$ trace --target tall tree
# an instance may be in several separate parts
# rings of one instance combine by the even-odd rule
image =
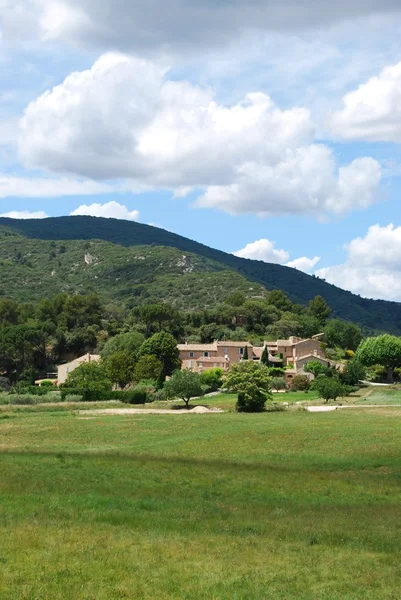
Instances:
[[[387,369],[387,379],[390,384],[394,379],[394,369],[401,366],[401,338],[386,334],[380,336],[366,339],[359,345],[355,358],[363,364],[367,366],[371,366],[376,364],[381,365]]]
[[[309,303],[309,311],[311,315],[317,318],[321,326],[324,326],[327,320],[331,313],[331,309],[327,303],[322,296],[318,295],[313,298]]]
[[[325,341],[331,348],[339,347],[346,350],[351,350],[355,351],[358,347],[362,339],[362,331],[360,327],[354,323],[350,323],[336,319],[333,319],[328,322],[324,330],[325,336]]]
[[[261,357],[261,363],[265,365],[265,366],[269,366],[269,355],[267,346],[264,346],[264,348]]]
[[[181,363],[176,341],[172,335],[166,332],[161,332],[154,335],[143,343],[138,354],[141,356],[148,355],[153,355],[160,360],[163,366],[159,381],[163,383],[166,377],[171,375],[174,371],[181,368]]]

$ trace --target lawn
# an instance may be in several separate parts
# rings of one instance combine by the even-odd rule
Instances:
[[[393,388],[380,387],[378,388],[374,388],[368,395],[356,401],[357,404],[378,405],[401,405],[401,389]]]
[[[36,407],[30,411],[1,411],[0,420],[0,600],[112,600],[116,599],[239,600],[311,600],[398,599],[401,586],[401,464],[399,447],[401,411],[389,407],[315,414],[298,411],[245,415],[233,413],[176,416],[156,415],[87,417],[78,411],[41,411]]]

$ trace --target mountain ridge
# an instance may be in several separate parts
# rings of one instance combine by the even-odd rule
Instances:
[[[316,277],[286,266],[241,258],[213,248],[160,228],[131,221],[84,216],[66,216],[43,219],[18,220],[0,217],[0,227],[4,231],[12,231],[30,239],[53,241],[92,240],[100,240],[124,247],[153,246],[175,248],[183,252],[188,252],[216,262],[269,290],[282,289],[294,303],[306,304],[316,295],[322,295],[332,308],[335,317],[359,323],[366,328],[401,333],[401,303],[362,298]]]

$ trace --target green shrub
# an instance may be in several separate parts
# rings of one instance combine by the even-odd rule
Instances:
[[[338,377],[328,377],[324,375],[319,375],[313,382],[313,389],[317,391],[320,398],[324,399],[326,403],[330,400],[335,400],[339,397],[347,395],[347,389],[341,382]]]
[[[78,402],[82,402],[83,400],[83,396],[78,394],[67,394],[64,401],[67,402],[71,403]]]
[[[237,398],[236,409],[239,412],[255,413],[264,411],[266,402],[266,396],[262,394],[256,394],[250,398],[244,394],[240,393]]]
[[[310,387],[310,381],[308,377],[304,375],[297,375],[292,379],[291,384],[291,389],[294,391],[308,391]]]
[[[287,386],[285,379],[282,377],[274,377],[271,379],[270,388],[272,390],[277,390],[275,391],[284,390],[288,387]]]
[[[39,388],[47,388],[51,389],[52,388],[56,388],[51,380],[43,380],[40,384]]]
[[[12,394],[14,395],[10,395],[10,402],[8,402],[12,405],[34,405],[38,403],[38,398],[32,395],[26,395]]]
[[[285,369],[281,367],[269,367],[269,373],[270,377],[276,377],[281,378],[279,377],[284,377],[285,373]]]
[[[200,375],[202,385],[205,386],[206,393],[214,392],[221,388],[223,384],[223,370],[220,368],[211,368],[213,369],[208,369],[204,371]]]
[[[111,399],[120,401],[129,404],[146,404],[148,397],[148,395],[145,389],[139,389],[135,388],[130,390],[124,391],[113,391],[109,397]]]

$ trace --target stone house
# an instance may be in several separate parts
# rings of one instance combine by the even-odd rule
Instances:
[[[290,339],[264,342],[264,346],[254,346],[249,342],[216,341],[211,344],[178,344],[182,368],[200,372],[209,368],[221,367],[226,372],[231,365],[242,361],[246,346],[248,349],[248,359],[260,361],[265,346],[267,347],[270,363],[282,364],[288,369],[288,377],[292,373],[302,372],[306,363],[312,360],[319,360],[325,363],[330,364],[327,360],[319,336],[305,340],[291,335]]]
[[[67,379],[69,374],[82,364],[84,363],[95,362],[100,360],[100,356],[88,353],[70,362],[57,366],[58,371],[57,382],[57,386],[65,383]]]

